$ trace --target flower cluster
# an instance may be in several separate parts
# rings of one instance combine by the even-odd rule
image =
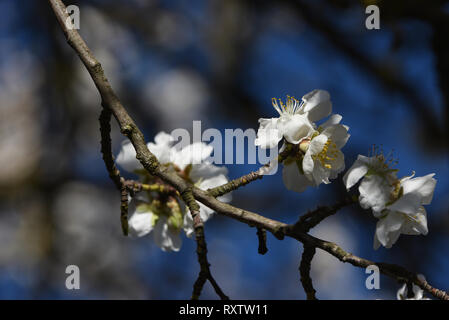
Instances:
[[[180,202],[177,196],[169,195],[155,191],[147,191],[143,194],[139,194],[131,199],[131,206],[135,210],[129,221],[129,228],[130,234],[140,237],[151,233],[156,244],[164,251],[178,251],[181,246],[181,229],[190,237],[193,233],[193,221],[189,209]],[[213,188],[228,182],[226,168],[216,166],[207,161],[213,151],[212,147],[200,142],[183,147],[176,145],[173,137],[167,133],[161,132],[155,136],[155,143],[148,143],[148,148],[156,157],[162,165],[173,166],[180,175],[199,188],[204,189]],[[162,183],[147,173],[136,158],[136,152],[130,142],[124,142],[117,157],[117,163],[125,170],[138,174],[143,184]],[[214,211],[199,202],[201,219],[205,222],[211,217]],[[230,194],[218,198],[222,201],[230,202]]]
[[[284,104],[283,100],[273,99],[272,105],[279,114],[278,118],[265,118],[259,119],[260,125],[257,134],[256,145],[262,148],[272,148],[277,147],[279,142],[283,142],[280,154],[286,153],[286,157],[280,158],[284,166],[282,175],[284,183],[287,189],[298,192],[303,192],[310,186],[316,186],[330,183],[330,179],[335,179],[345,168],[344,154],[340,151],[349,139],[348,126],[341,124],[342,116],[337,114],[332,114],[332,106],[329,93],[323,90],[315,90],[302,97],[301,101],[289,96]],[[436,183],[433,173],[422,177],[414,178],[414,172],[411,176],[400,179],[396,177],[397,169],[391,169],[392,161],[387,161],[383,154],[373,154],[372,158],[360,155],[345,175],[343,179],[348,190],[362,179],[359,188],[360,195],[359,200],[361,207],[372,210],[373,214],[378,220],[374,240],[374,249],[379,248],[381,244],[388,249],[395,243],[401,234],[416,235],[428,233],[425,205],[430,204]],[[326,121],[319,126],[316,122],[328,117]]]
[[[374,240],[374,248],[377,249],[382,245],[389,249],[398,239],[401,234],[413,235],[428,234],[426,211],[423,206],[431,203],[436,182],[437,181],[433,178],[434,174],[414,178],[414,174],[400,179],[396,178],[397,170],[391,168],[392,160],[388,161],[383,154],[375,154],[371,157],[359,156],[352,166],[347,172],[343,178],[345,185],[348,190],[361,180],[359,187],[359,201],[362,208],[372,210],[374,216],[378,219]]]
[[[289,148],[293,150],[283,162],[283,180],[287,189],[298,192],[303,192],[307,187],[330,183],[329,179],[335,179],[345,167],[344,156],[340,149],[346,144],[349,137],[347,126],[340,124],[342,117],[337,114],[331,115],[332,107],[329,92],[322,90],[315,90],[303,96],[301,102],[293,97],[288,96],[285,105],[281,100],[273,99],[273,106],[279,114],[279,118],[259,119],[260,126],[254,143],[262,148],[275,148],[282,139],[285,143],[281,149]],[[330,118],[319,127],[315,122],[326,118]]]

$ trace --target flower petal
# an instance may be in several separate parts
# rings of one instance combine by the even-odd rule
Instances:
[[[403,227],[402,233],[404,234],[413,235],[418,235],[420,234],[427,235],[428,231],[427,222],[427,214],[425,208],[421,206],[416,214],[412,216],[413,215],[408,215],[408,219],[406,219],[406,221]]]
[[[300,193],[306,190],[310,186],[312,185],[310,181],[306,177],[305,175],[301,174],[297,165],[295,161],[292,163],[284,166],[282,173],[284,183],[287,189],[293,191]]]
[[[327,129],[326,128],[334,125],[339,124],[342,119],[342,116],[338,114],[332,114],[329,119],[320,126],[325,129]]]
[[[376,236],[378,240],[383,246],[387,248],[391,248],[393,244],[397,241],[401,233],[401,228],[404,222],[403,216],[394,212],[390,212],[386,217],[379,220],[376,226]]]
[[[371,208],[375,216],[379,213],[384,209],[386,204],[389,200],[392,188],[388,182],[382,177],[377,175],[364,176],[366,177],[362,181],[359,187],[359,194],[360,192],[359,200],[361,207],[365,209]]]
[[[345,168],[345,160],[343,152],[342,153],[339,149],[333,161],[332,162],[332,166],[329,178],[332,179],[336,179],[340,172],[342,172]]]
[[[122,142],[122,144],[121,149],[118,155],[116,160],[117,164],[125,170],[129,172],[133,172],[136,170],[143,169],[143,167],[140,163],[136,158],[136,152],[132,144],[129,140],[126,140]]]
[[[350,136],[350,134],[348,134],[348,127],[340,124],[336,124],[328,127],[321,133],[329,137],[336,145],[337,148],[340,149],[345,145],[348,140]]]
[[[156,244],[164,251],[179,251],[182,243],[182,240],[178,231],[174,230],[168,226],[167,221],[167,216],[160,216],[154,228],[153,233],[153,238]]]
[[[408,214],[414,214],[418,211],[420,206],[421,206],[421,199],[418,194],[412,193],[407,193],[409,194],[404,194],[397,200],[392,204],[388,206],[388,209]]]
[[[303,96],[302,100],[304,101],[303,111],[308,113],[308,117],[310,121],[315,122],[326,117],[331,114],[332,108],[332,104],[330,100],[330,95],[327,91],[323,90],[314,90]]]
[[[172,146],[175,139],[171,135],[167,133],[162,131],[163,132],[160,132],[156,135],[154,140],[157,145],[159,145]]]
[[[226,175],[228,174],[228,170],[227,168],[223,166],[219,167],[214,165],[210,163],[204,163],[199,164],[195,165],[192,165],[192,168],[190,172],[190,177],[194,183],[195,183],[201,180],[208,179],[221,175],[223,175],[227,181]],[[217,184],[216,186],[212,186],[214,187],[218,186]]]
[[[260,147],[264,149],[270,149],[276,147],[282,138],[282,132],[279,131],[277,127],[278,118],[274,118],[268,119],[262,118],[258,120],[260,124],[257,134],[257,138],[255,140],[255,145]]]
[[[296,114],[292,116],[284,116],[280,118],[278,124],[278,128],[288,142],[294,144],[298,144],[302,140],[310,136],[314,130],[313,126],[307,118],[303,115],[299,114]]]
[[[368,172],[367,157],[360,155],[359,155],[357,159],[346,173],[343,178],[343,181],[345,185],[347,190],[348,190],[353,186]]]
[[[420,198],[420,202],[423,204],[429,204],[432,200],[434,191],[436,184],[436,180],[432,177],[436,174],[432,173],[425,176],[406,180],[401,184],[404,189],[404,195],[412,193],[417,194]]]
[[[152,212],[145,212],[141,213],[139,212],[135,212],[128,221],[128,226],[129,232],[130,234],[135,236],[140,237],[144,236],[149,233],[153,230],[153,221],[154,217]]]
[[[173,162],[183,170],[187,165],[192,164],[200,164],[210,156],[213,151],[213,145],[208,145],[202,142],[195,142],[185,147],[175,154]]]
[[[194,233],[193,220],[189,211],[187,209],[187,211],[184,216],[184,223],[183,228],[186,234],[186,236],[190,238]]]

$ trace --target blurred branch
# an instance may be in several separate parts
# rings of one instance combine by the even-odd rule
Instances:
[[[345,251],[336,244],[316,238],[302,231],[299,225],[290,225],[270,219],[252,212],[221,202],[207,192],[192,185],[177,174],[173,168],[161,166],[156,158],[148,149],[142,133],[125,109],[111,87],[100,64],[96,59],[76,30],[69,30],[65,23],[68,17],[64,4],[59,0],[49,0],[69,44],[77,53],[90,74],[101,96],[103,108],[110,110],[119,124],[121,132],[128,137],[136,150],[136,157],[147,171],[152,175],[158,177],[178,190],[191,212],[194,222],[198,248],[198,256],[201,266],[200,276],[198,280],[198,287],[204,285],[204,276],[208,277],[217,293],[222,298],[227,298],[221,291],[209,273],[205,275],[205,270],[209,267],[206,256],[207,250],[204,235],[203,223],[199,217],[199,206],[196,201],[197,200],[219,213],[252,226],[262,228],[274,234],[278,239],[282,239],[286,236],[296,239],[305,245],[321,249],[336,257],[343,262],[348,262],[355,266],[363,268],[373,264],[377,265],[382,273],[399,280],[406,280],[411,281],[437,298],[449,300],[449,295],[444,291],[431,287],[426,281],[418,279],[417,275],[397,265],[373,262],[356,256]],[[198,290],[194,289],[194,299]]]

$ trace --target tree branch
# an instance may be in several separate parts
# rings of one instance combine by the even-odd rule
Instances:
[[[304,249],[299,269],[300,273],[300,280],[302,284],[308,300],[317,300],[315,295],[316,291],[313,286],[311,277],[310,276],[311,262],[316,252],[315,246],[304,245]]]
[[[296,222],[295,227],[301,230],[306,233],[320,223],[329,216],[333,215],[337,212],[344,207],[358,202],[358,198],[355,196],[351,197],[348,197],[337,203],[332,206],[323,206],[319,207],[315,210],[307,213],[303,215],[299,218],[298,222]]]
[[[267,245],[266,244],[267,238],[265,229],[258,227],[257,230],[257,234],[259,242],[258,251],[259,254],[263,255],[267,253],[268,251]]]
[[[197,246],[197,251],[198,261],[200,265],[200,272],[196,281],[195,282],[193,287],[192,300],[197,300],[200,296],[206,280],[209,280],[218,296],[223,300],[227,300],[229,299],[223,292],[213,277],[210,271],[210,265],[207,258],[207,245],[204,232],[204,225],[200,215],[200,208],[193,195],[191,189],[186,189],[181,195],[184,201],[188,207],[193,220],[194,227]]]

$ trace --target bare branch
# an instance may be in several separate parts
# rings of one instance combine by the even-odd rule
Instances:
[[[204,232],[204,225],[200,215],[200,208],[193,195],[191,189],[186,189],[181,195],[184,201],[188,207],[192,216],[197,244],[197,251],[198,261],[200,265],[200,272],[196,281],[195,282],[193,287],[192,300],[197,300],[200,296],[206,280],[209,280],[218,296],[223,300],[227,300],[229,299],[223,292],[213,277],[210,271],[210,265],[207,258],[207,245]]]
[[[266,244],[267,238],[265,229],[258,227],[257,230],[257,234],[259,242],[258,251],[259,254],[263,255],[267,253],[268,251],[267,245]]]
[[[341,201],[340,201],[332,206],[325,206],[319,207],[315,210],[307,213],[301,216],[295,226],[301,230],[306,233],[325,219],[330,216],[336,213],[344,207],[358,202],[358,198],[355,196],[352,197],[348,197]]]
[[[315,295],[316,291],[313,286],[311,277],[310,276],[311,262],[315,254],[316,250],[313,246],[304,245],[304,250],[303,252],[299,269],[301,278],[300,279],[302,284],[308,300],[317,300]]]

